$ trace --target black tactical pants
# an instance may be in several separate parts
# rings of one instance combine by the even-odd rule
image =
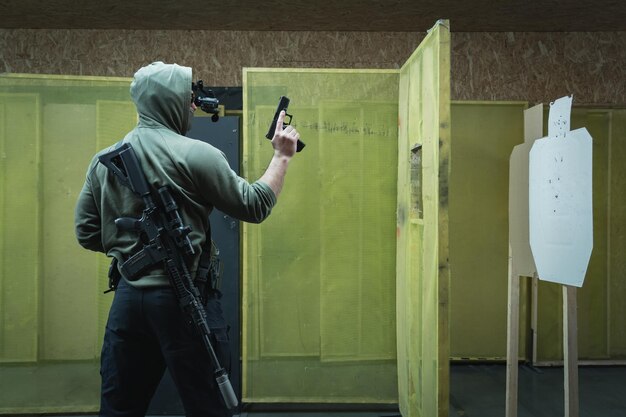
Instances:
[[[188,417],[222,417],[230,415],[224,405],[214,379],[214,370],[199,336],[193,331],[184,318],[173,291],[169,288],[138,289],[129,285],[122,279],[116,292],[107,323],[101,357],[101,373],[102,379],[100,416],[113,417],[143,417],[167,366],[177,389]],[[230,370],[230,355],[226,327],[212,329],[213,346],[222,366]],[[223,318],[214,316],[222,314],[218,304],[209,304],[209,326],[223,322]]]

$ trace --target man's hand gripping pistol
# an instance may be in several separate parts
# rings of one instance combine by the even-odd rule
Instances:
[[[285,116],[289,118],[289,122],[283,122],[283,128],[287,126],[291,123],[292,115],[286,113],[290,102],[289,98],[285,96],[281,96],[279,102],[277,109],[275,113],[271,124],[267,133],[265,137],[271,141],[276,130],[276,125],[281,111],[285,110]],[[306,146],[302,141],[298,140],[296,152],[300,152]]]

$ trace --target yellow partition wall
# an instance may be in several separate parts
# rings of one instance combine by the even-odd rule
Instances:
[[[393,403],[397,402],[395,324],[395,199],[397,176],[397,129],[398,71],[370,70],[308,70],[248,69],[244,71],[244,144],[243,169],[247,178],[254,181],[262,175],[272,155],[272,146],[265,137],[280,96],[285,95],[291,99],[289,112],[307,147],[291,161],[284,188],[270,218],[260,225],[245,225],[243,229],[244,260],[243,313],[243,401],[248,402]]]
[[[454,167],[450,179],[451,198],[449,207],[450,225],[450,257],[453,261],[450,294],[450,354],[453,359],[506,360],[508,259],[509,183],[509,158],[514,147],[524,141],[524,112],[527,102],[452,102],[451,115],[454,123],[452,156]],[[520,357],[529,357],[530,351],[526,348],[529,341],[529,296],[528,286],[523,286],[521,296]]]
[[[400,71],[399,130],[398,153],[397,264],[397,329],[399,404],[403,417],[448,416],[449,376],[449,349],[448,296],[450,273],[448,250],[448,190],[450,167],[450,35],[446,21],[435,26]]]
[[[609,349],[612,357],[626,359],[626,326],[623,321],[626,316],[626,282],[623,277],[626,276],[626,220],[626,212],[623,202],[622,191],[626,189],[626,171],[622,162],[626,160],[626,109],[611,111],[611,141],[609,177],[608,181],[610,198],[608,204],[610,214],[608,226],[608,239],[611,243],[608,248],[609,258],[608,267],[610,280],[609,287],[608,307],[609,322],[607,326],[610,340]]]
[[[571,124],[572,130],[585,126],[593,138],[593,204],[594,244],[583,287],[578,292],[578,354],[580,360],[620,362],[626,361],[626,328],[624,324],[626,296],[624,250],[626,246],[626,210],[623,203],[623,193],[626,188],[626,176],[623,163],[626,152],[626,111],[622,109],[573,108]],[[535,306],[537,317],[536,321],[537,341],[535,354],[537,362],[547,364],[561,362],[563,357],[562,334],[562,292],[559,285],[539,281]],[[544,126],[547,126],[548,113],[546,108]]]
[[[7,362],[17,363],[37,360],[39,340],[38,329],[40,316],[36,313],[40,298],[39,291],[40,252],[39,237],[41,230],[40,211],[38,206],[39,194],[39,174],[41,141],[39,124],[40,118],[40,100],[37,93],[2,91],[0,95],[0,297],[0,363]]]
[[[513,146],[523,141],[523,113],[526,103],[478,102],[453,102],[451,108],[454,122],[452,155],[455,162],[450,182],[450,258],[454,260],[450,294],[450,352],[452,360],[503,360],[506,355],[506,340],[508,229],[508,162]],[[578,329],[579,357],[582,362],[601,361],[608,363],[623,363],[626,358],[626,327],[624,323],[626,288],[622,278],[626,272],[623,253],[626,246],[625,211],[620,193],[626,186],[626,176],[621,162],[626,154],[626,111],[622,109],[600,109],[575,107],[572,112],[572,129],[586,127],[594,139],[593,172],[594,246],[584,286],[578,293]],[[562,359],[562,288],[555,284],[539,281],[535,300],[529,280],[522,280],[520,313],[520,358],[535,359],[537,364],[559,364]],[[537,335],[534,349],[531,329],[533,325]],[[533,324],[533,308],[537,316]],[[546,106],[544,126],[548,115]]]
[[[128,91],[131,79],[26,75],[1,75],[0,80],[0,408],[0,413],[81,412],[96,411],[99,405],[99,357],[104,324],[112,296],[101,294],[106,282],[107,257],[84,250],[75,242],[73,220],[74,205],[83,183],[88,163],[96,151],[117,141],[136,124],[136,115]]]

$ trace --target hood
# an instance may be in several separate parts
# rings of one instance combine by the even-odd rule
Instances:
[[[192,68],[171,64],[165,64],[161,62],[155,62],[147,66],[143,67],[136,72],[130,87],[130,93],[139,114],[139,124],[144,126],[155,127],[163,126],[179,134],[184,135],[190,127],[190,111],[192,76]]]

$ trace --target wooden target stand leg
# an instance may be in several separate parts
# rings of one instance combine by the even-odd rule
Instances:
[[[579,395],[578,372],[577,320],[577,287],[571,286],[563,285],[563,338],[564,360],[564,401],[565,417],[579,417]]]
[[[519,277],[514,269],[511,250],[509,247],[508,280],[508,296],[507,327],[507,357],[506,380],[506,394],[505,417],[517,417],[518,389],[519,327],[519,314],[520,282]]]
[[[576,287],[563,285],[563,338],[564,360],[564,417],[579,417],[578,353],[577,338],[577,312]],[[507,332],[507,358],[506,381],[506,394],[505,417],[517,417],[518,389],[519,327],[519,315],[520,277],[514,272],[512,256],[509,257]]]

